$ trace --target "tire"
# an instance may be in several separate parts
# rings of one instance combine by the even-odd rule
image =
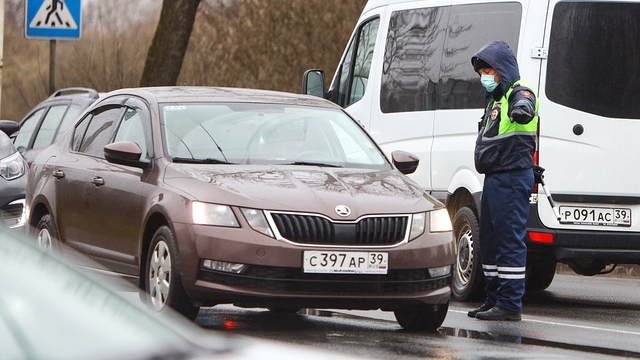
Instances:
[[[475,301],[484,298],[484,277],[481,269],[478,220],[474,212],[469,207],[462,207],[456,213],[453,220],[453,226],[456,249],[456,260],[452,288],[452,294],[454,298],[460,301]]]
[[[50,214],[44,214],[40,219],[37,224],[35,232],[35,241],[38,247],[48,252],[58,254],[61,249],[57,233],[53,224],[53,220]]]
[[[533,256],[529,253],[526,271],[526,291],[531,292],[535,292],[544,290],[549,287],[553,280],[555,275],[557,262],[552,255],[547,255]]]
[[[184,289],[180,275],[175,237],[169,227],[165,226],[161,226],[155,232],[151,243],[148,250],[147,259],[144,271],[144,282],[146,297],[145,301],[150,308],[161,313],[168,308],[172,308],[189,319],[194,320],[198,316],[199,307],[192,304]]]
[[[406,330],[413,331],[433,331],[438,329],[443,323],[447,313],[449,305],[449,301],[445,304],[435,305],[425,305],[418,307],[413,306],[394,310],[394,314],[399,325]]]

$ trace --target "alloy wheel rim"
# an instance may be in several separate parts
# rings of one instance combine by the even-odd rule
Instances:
[[[171,280],[171,258],[168,247],[166,242],[160,240],[156,245],[151,256],[149,268],[149,293],[153,307],[158,311],[161,311],[167,303],[170,290]]]
[[[41,229],[38,234],[37,237],[37,246],[48,251],[52,251],[52,241],[51,236],[48,230],[46,229]]]

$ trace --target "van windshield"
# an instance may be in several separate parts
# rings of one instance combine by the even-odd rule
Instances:
[[[550,39],[545,92],[549,99],[559,104],[596,115],[615,118],[640,119],[640,91],[636,88],[640,80],[640,48],[637,43],[640,38],[640,3],[620,3],[604,2],[562,2],[557,4],[554,10]]]

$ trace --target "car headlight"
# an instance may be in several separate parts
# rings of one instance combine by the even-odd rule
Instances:
[[[409,240],[412,240],[423,234],[425,229],[425,224],[426,214],[424,213],[413,214],[411,224],[411,228]]]
[[[263,211],[255,209],[245,208],[240,208],[245,218],[251,227],[253,229],[261,233],[271,237],[274,237],[273,233],[270,228]]]
[[[0,176],[7,180],[12,180],[20,177],[25,174],[26,170],[26,164],[20,153],[16,152],[15,153],[5,158],[0,160]]]
[[[229,227],[239,227],[239,224],[232,210],[229,206],[194,201],[192,204],[192,218],[194,224],[209,225]]]
[[[430,232],[443,232],[452,231],[452,226],[450,218],[448,212],[446,208],[443,208],[429,212],[430,218]]]

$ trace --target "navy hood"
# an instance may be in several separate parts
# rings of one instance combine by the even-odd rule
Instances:
[[[500,89],[502,90],[501,94],[506,94],[509,88],[512,84],[520,79],[519,69],[515,55],[508,45],[508,44],[503,41],[495,41],[486,45],[473,55],[471,59],[471,62],[476,72],[481,68],[482,62],[486,63],[491,67],[496,70],[500,77]]]

